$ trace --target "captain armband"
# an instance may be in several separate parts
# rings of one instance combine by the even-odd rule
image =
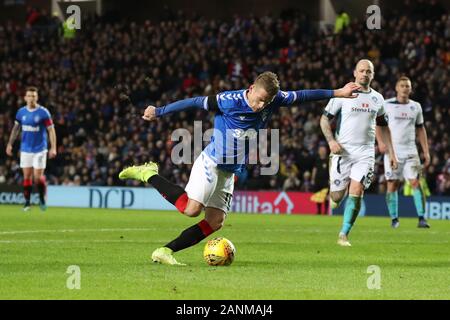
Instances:
[[[384,126],[382,127],[388,126],[388,123],[386,119],[385,115],[381,115],[376,118],[376,125],[379,126]]]

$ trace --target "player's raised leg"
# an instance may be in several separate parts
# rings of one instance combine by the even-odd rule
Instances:
[[[350,169],[350,164],[349,160],[342,156],[333,156],[332,163],[330,169],[330,201],[332,209],[338,208],[340,204],[347,192]],[[358,202],[353,200],[354,196],[350,193],[348,205],[346,206],[343,219],[344,221],[337,243],[342,246],[351,246],[347,236],[354,222],[353,215],[353,210],[359,209],[354,207]]]
[[[145,183],[149,183],[168,201],[172,204],[182,213],[187,212],[189,216],[194,216],[194,214],[198,215],[202,211],[202,206],[193,202],[189,203],[189,199],[185,190],[181,187],[169,181],[158,174],[158,168],[157,164],[153,162],[150,162],[143,165],[139,165],[126,168],[120,172],[119,177],[121,180],[130,179],[137,180]]]
[[[347,192],[349,181],[350,172],[352,163],[348,156],[342,155],[332,155],[331,159],[330,172],[330,199],[331,209],[335,209],[339,207]]]

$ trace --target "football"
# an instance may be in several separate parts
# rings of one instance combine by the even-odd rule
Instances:
[[[203,255],[205,260],[208,265],[213,266],[227,266],[231,264],[234,260],[236,250],[234,246],[231,241],[225,238],[221,237],[217,237],[208,241],[205,245]]]

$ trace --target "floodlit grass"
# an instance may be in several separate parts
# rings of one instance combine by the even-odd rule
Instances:
[[[178,260],[189,265],[185,267],[157,265],[150,261],[151,252],[176,237],[181,231],[199,220],[184,217],[177,212],[129,211],[98,209],[84,209],[50,208],[43,214],[35,206],[31,212],[23,213],[18,206],[0,206],[0,299],[241,299],[450,299],[450,221],[430,221],[431,229],[417,229],[417,219],[401,219],[401,227],[396,230],[391,229],[389,218],[359,218],[350,238],[353,246],[345,248],[335,245],[342,217],[295,215],[268,215],[230,214],[223,229],[209,237],[224,236],[233,242],[237,250],[235,262],[229,267],[210,267],[203,261],[202,252],[205,241],[193,247],[175,254]],[[381,290],[370,290],[367,286],[370,265],[380,266],[381,274]],[[71,264],[80,267],[80,289],[69,290],[66,284],[71,274],[65,272]]]

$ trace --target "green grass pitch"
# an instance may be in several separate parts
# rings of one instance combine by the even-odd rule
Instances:
[[[230,267],[209,267],[203,260],[202,253],[205,241],[195,246],[175,254],[178,260],[189,265],[185,267],[157,265],[150,261],[151,251],[178,236],[181,230],[200,220],[184,217],[177,212],[129,211],[98,209],[84,209],[50,208],[42,214],[36,206],[28,213],[22,212],[18,206],[0,206],[0,299],[251,299],[450,299],[450,221],[430,221],[431,229],[417,229],[417,219],[400,219],[402,225],[396,230],[390,229],[390,219],[365,217],[358,219],[350,238],[354,247],[340,247],[335,243],[341,223],[341,217],[290,215],[229,214],[225,227],[214,235],[228,237],[237,248],[236,260]],[[80,266],[80,289],[69,290],[66,285],[70,274],[66,272],[70,265]],[[367,283],[372,274],[367,271],[372,264],[380,267],[381,289],[368,289]]]

